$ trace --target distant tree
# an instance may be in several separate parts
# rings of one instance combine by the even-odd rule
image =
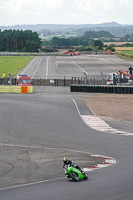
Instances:
[[[129,41],[132,42],[133,42],[133,34],[130,34],[130,38]]]
[[[44,41],[43,44],[45,46],[77,46],[82,45],[86,46],[90,44],[92,44],[95,42],[91,42],[93,41],[84,37],[76,37],[66,38],[68,39],[64,38],[54,37],[52,39],[48,41]]]
[[[89,39],[92,38],[97,38],[97,33],[94,31],[86,31],[84,35],[83,34],[84,37]]]
[[[0,30],[0,51],[29,51],[33,52],[38,51],[38,50],[41,46],[41,40],[36,32],[32,32],[31,30],[21,31],[23,30],[4,30],[2,33]]]
[[[111,50],[109,51],[115,52],[115,47],[114,49],[115,45],[111,44],[109,45],[107,45],[106,50]]]
[[[102,50],[103,48],[103,43],[99,40],[95,40],[94,43],[94,47],[98,50]]]
[[[60,46],[60,38],[56,37],[55,38],[54,36],[50,42],[52,46]]]
[[[126,42],[130,40],[130,35],[128,34],[127,33],[124,37],[124,38]]]
[[[3,31],[2,33],[0,29],[0,51],[3,51],[4,47],[4,38]]]
[[[113,35],[106,31],[102,30],[100,31],[95,32],[97,31],[86,31],[83,36],[86,38],[90,39],[91,38],[99,38],[103,37],[106,38],[110,38],[115,37]]]

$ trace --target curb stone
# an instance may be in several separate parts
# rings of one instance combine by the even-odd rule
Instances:
[[[106,155],[106,157],[102,155],[93,154],[90,156],[94,157],[101,158],[104,160],[103,164],[98,164],[95,166],[93,166],[93,165],[87,168],[83,168],[84,171],[87,172],[96,170],[102,168],[108,167],[114,165],[118,163],[118,160],[114,159],[116,158],[108,157]]]
[[[133,136],[133,133],[129,132],[121,131],[117,129],[115,129],[111,127],[103,120],[99,117],[91,115],[81,115],[82,120],[91,128],[96,130],[99,131],[108,133],[121,135],[128,136]]]

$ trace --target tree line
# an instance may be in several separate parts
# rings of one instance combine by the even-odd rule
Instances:
[[[92,31],[86,31],[83,36],[78,37],[62,38],[56,37],[56,36],[52,38],[53,39],[47,41],[45,40],[43,41],[43,45],[46,46],[54,46],[58,47],[63,46],[91,46],[92,48],[97,46],[99,50],[100,49],[104,48],[103,47],[103,43],[101,42],[99,42],[101,40],[99,39],[97,43],[96,39],[95,41],[94,38],[111,38],[114,37],[113,35],[108,32],[103,30],[104,31],[96,31],[98,32]]]
[[[98,32],[94,31],[86,31],[84,35],[85,38],[103,38],[101,37],[106,38],[112,38],[116,36],[114,36],[107,31],[101,30],[103,31],[96,31]]]
[[[32,32],[31,30],[24,30],[26,31],[20,30],[7,30],[1,31],[0,29],[0,51],[18,52],[37,52],[41,47],[41,40],[36,32]]]
[[[51,40],[45,41],[43,43],[44,46],[60,46],[58,47],[63,46],[74,46],[85,45],[83,46],[90,44],[94,43],[93,42],[92,40],[89,40],[84,37],[76,37],[64,38],[60,38],[55,36],[55,38],[54,36]]]
[[[59,47],[63,46],[67,47],[74,46],[79,46],[80,50],[84,50],[83,46],[84,47],[87,46],[87,49],[91,50],[95,49],[96,50],[101,50],[103,47],[103,43],[99,40],[88,39],[84,37],[66,38],[53,37],[52,39],[48,41],[44,41],[43,44],[46,47]],[[45,50],[48,48],[43,49]]]

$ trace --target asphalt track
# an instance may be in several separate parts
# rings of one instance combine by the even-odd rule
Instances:
[[[117,165],[95,171],[89,173],[89,179],[86,181],[74,182],[62,176],[54,179],[38,183],[10,188],[0,190],[0,200],[58,200],[62,199],[66,200],[70,199],[75,200],[87,199],[92,200],[133,200],[133,144],[133,137],[127,137],[120,135],[115,135],[93,130],[88,127],[81,119],[72,99],[76,101],[80,112],[83,116],[91,113],[80,100],[78,94],[71,94],[67,88],[51,88],[48,87],[43,90],[38,89],[33,95],[0,95],[0,143],[4,144],[37,146],[40,147],[51,148],[68,149],[83,152],[93,153],[113,157],[120,161]],[[47,68],[47,59],[46,57],[45,68],[43,64],[44,75],[46,78],[54,74],[53,70],[59,75],[65,74],[65,72],[69,74],[76,73],[76,74],[81,73],[81,70],[72,64],[73,68],[63,72],[62,58],[58,58],[58,67],[53,69],[50,74],[45,72],[50,72]],[[108,58],[108,60],[102,57],[99,59],[105,59],[106,61],[106,68],[110,60],[115,70],[115,64],[120,70],[120,66],[123,62],[123,68],[127,62],[128,65],[133,64],[129,61],[118,59],[113,56]],[[38,71],[40,66],[39,62],[42,63],[43,59],[40,61],[38,60],[35,65],[32,65],[32,69],[28,68],[31,76],[41,73]],[[87,68],[80,63],[82,58],[75,58],[76,63],[85,70]],[[91,94],[84,94],[89,96]]]
[[[68,57],[64,56],[39,56],[33,57],[29,64],[22,70],[17,74],[26,74],[32,78],[47,78],[45,79],[59,78],[64,79],[64,75],[66,78],[79,77],[84,77],[84,72],[86,72],[87,73],[89,78],[102,79],[102,77],[101,72],[106,79],[107,74],[112,72],[116,72],[121,69],[127,71],[129,67],[133,65],[133,62],[129,60],[123,59],[121,59],[113,55],[83,55],[79,56],[72,56]]]
[[[3,200],[41,200],[45,199],[52,200],[65,199],[63,200],[71,199],[75,200],[80,199],[101,200],[105,199],[112,200],[133,200],[133,191],[132,187],[133,183],[133,175],[132,171],[133,161],[133,138],[123,136],[104,133],[92,130],[82,121],[74,104],[72,98],[76,101],[80,111],[83,114],[92,114],[86,109],[85,113],[84,112],[85,108],[76,95],[71,96],[68,89],[65,96],[63,88],[58,94],[58,89],[54,89],[50,93],[46,89],[44,94],[36,93],[32,95],[0,95],[0,104],[3,115],[0,113],[1,128],[0,130],[1,134],[0,139],[1,143],[36,146],[52,148],[69,149],[77,151],[96,153],[113,157],[120,161],[117,165],[95,171],[89,173],[89,180],[85,181],[81,181],[76,183],[61,176],[56,179],[42,182],[41,183],[0,190],[0,199]]]

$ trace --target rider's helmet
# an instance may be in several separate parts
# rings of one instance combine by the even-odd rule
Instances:
[[[68,164],[69,160],[66,156],[65,158],[64,156],[63,161],[65,164]]]

